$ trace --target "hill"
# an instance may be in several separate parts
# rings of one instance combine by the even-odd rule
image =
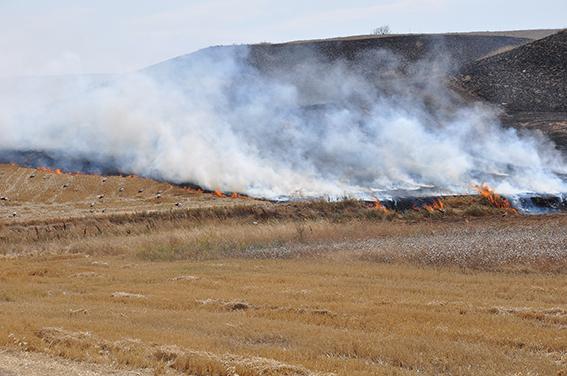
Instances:
[[[59,170],[49,170],[45,168],[34,169],[21,167],[14,165],[0,164],[0,218],[11,223],[23,222],[37,219],[48,220],[55,220],[59,218],[96,217],[138,212],[167,212],[192,208],[230,206],[254,203],[259,202],[245,197],[226,197],[222,194],[217,195],[136,176],[105,176],[63,172]]]
[[[464,87],[471,92],[490,102],[502,104],[508,111],[567,112],[567,30],[565,30],[547,37],[516,48],[472,63],[462,70],[461,77]]]
[[[361,36],[323,40],[299,41],[275,44],[267,43],[249,45],[247,51],[245,46],[220,46],[207,48],[190,54],[180,56],[146,68],[145,71],[155,73],[190,65],[195,60],[206,54],[221,54],[237,50],[240,58],[245,58],[247,63],[265,74],[278,75],[292,70],[297,66],[310,62],[324,63],[343,62],[348,66],[367,74],[384,69],[382,59],[375,59],[376,50],[387,51],[400,60],[400,65],[404,68],[417,61],[427,59],[438,59],[442,56],[450,71],[456,71],[459,67],[496,52],[517,47],[533,40],[529,38],[512,36],[475,34],[417,34],[374,36]]]

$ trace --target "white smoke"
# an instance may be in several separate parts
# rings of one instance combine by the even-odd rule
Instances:
[[[100,82],[91,79],[75,81],[73,85],[54,82],[23,86],[13,82],[0,84],[0,152],[35,151],[55,156],[55,163],[63,164],[71,160],[87,160],[104,168],[109,165],[120,171],[231,192],[239,192],[262,198],[328,196],[381,197],[427,191],[442,194],[471,192],[473,184],[488,183],[501,193],[536,192],[565,192],[565,183],[554,173],[567,171],[561,155],[539,134],[523,134],[500,126],[494,113],[483,105],[466,104],[449,91],[440,77],[445,65],[430,60],[404,68],[394,55],[380,50],[366,56],[378,70],[370,75],[344,62],[330,63],[311,55],[286,68],[261,71],[249,64],[246,47],[210,49],[133,74]]]

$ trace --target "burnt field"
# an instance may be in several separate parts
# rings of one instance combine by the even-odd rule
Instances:
[[[160,91],[144,80],[115,88],[107,82],[88,82],[95,99],[48,98],[49,112],[31,112],[31,118],[14,116],[25,124],[7,135],[0,161],[20,164],[0,164],[0,375],[147,375],[263,375],[564,374],[567,364],[567,223],[561,159],[567,147],[565,95],[565,31],[541,30],[494,33],[370,36],[249,46],[212,48],[147,68],[147,72],[170,84],[206,75],[196,96]],[[39,136],[25,132],[30,118]],[[79,118],[77,129],[60,125]]]

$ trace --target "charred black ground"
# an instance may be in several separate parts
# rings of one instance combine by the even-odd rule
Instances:
[[[492,103],[500,104],[510,112],[567,112],[567,30],[518,47],[506,52],[475,61],[462,69],[461,78],[465,87],[473,93]]]

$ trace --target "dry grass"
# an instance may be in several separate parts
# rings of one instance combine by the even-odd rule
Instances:
[[[480,270],[529,269],[550,272],[562,271],[566,268],[567,260],[563,245],[567,238],[565,228],[567,217],[562,215],[539,217],[523,217],[505,210],[495,209],[475,202],[461,209],[457,203],[443,211],[411,210],[403,213],[383,212],[358,202],[326,203],[321,202],[276,206],[270,208],[249,206],[217,209],[204,209],[174,213],[135,214],[91,222],[92,230],[79,220],[69,220],[64,225],[47,223],[40,233],[37,224],[6,228],[2,240],[0,253],[7,257],[85,254],[93,256],[110,255],[122,255],[148,261],[203,260],[225,258],[246,258],[277,259],[302,257],[327,258],[345,257],[351,259],[375,262],[407,262],[420,265],[455,266]],[[479,210],[482,214],[465,214],[471,210]],[[546,233],[556,234],[551,239],[545,238]]]
[[[260,204],[262,202],[244,197],[233,198],[227,197],[219,198],[201,191],[134,176],[105,176],[48,172],[40,169],[25,168],[15,165],[0,164],[0,196],[5,199],[0,201],[0,220],[10,224],[67,220],[71,218],[95,219],[114,215],[122,216],[137,212],[168,212],[179,208],[228,207],[235,205]]]
[[[465,374],[556,374],[567,366],[567,306],[567,275],[561,274],[477,272],[349,260],[343,257],[266,260],[236,258],[206,261],[151,262],[129,257],[52,256],[43,258],[4,259],[0,275],[2,300],[0,304],[0,345],[70,358],[115,364],[129,368],[150,367],[159,372],[169,368],[195,374],[292,375],[330,372],[347,375],[438,373]],[[117,296],[114,292],[127,292],[144,297]]]
[[[158,374],[169,370],[195,374],[240,375],[300,375],[330,373],[354,375],[379,374],[480,374],[525,373],[555,374],[567,366],[567,305],[567,257],[563,245],[567,239],[567,217],[522,217],[513,215],[463,218],[430,218],[424,213],[418,218],[351,219],[347,221],[273,219],[257,222],[248,217],[198,222],[177,228],[171,226],[127,236],[109,235],[37,243],[45,248],[31,256],[4,257],[0,271],[0,346],[45,353],[69,359],[90,361],[130,368],[151,368]]]
[[[101,249],[111,248],[107,253],[117,253],[116,246],[111,244],[121,243],[127,244],[137,237],[152,236],[173,231],[192,231],[197,228],[221,228],[228,232],[232,226],[246,224],[292,225],[298,231],[305,228],[304,222],[322,221],[334,224],[342,224],[355,221],[373,223],[394,222],[403,224],[435,220],[443,222],[452,221],[462,222],[468,217],[486,217],[517,216],[514,211],[494,208],[482,197],[444,197],[445,208],[441,210],[412,209],[401,212],[375,210],[373,204],[350,200],[335,202],[320,201],[282,204],[274,204],[266,202],[259,204],[251,203],[217,207],[204,205],[198,208],[155,211],[146,211],[85,217],[75,217],[39,218],[13,223],[0,221],[0,254],[14,254],[48,252],[59,250],[82,252],[79,248],[87,247],[82,243],[95,243],[94,238],[107,242],[108,247],[97,247]],[[117,241],[113,238],[123,239]]]
[[[33,201],[33,190],[22,191],[20,201],[3,202],[4,211],[19,205],[34,214],[51,207],[60,208],[52,214],[5,220],[0,226],[0,348],[10,348],[131,369],[147,368],[158,374],[174,372],[213,375],[306,375],[331,373],[349,375],[402,374],[558,374],[567,367],[567,215],[523,217],[512,211],[490,207],[485,199],[477,197],[445,197],[443,210],[380,211],[369,204],[351,201],[296,203],[281,205],[244,199],[209,205],[209,195],[179,192],[191,205],[178,209],[164,208],[144,198],[110,200],[116,212],[83,215],[82,201],[100,177],[77,177],[75,183],[85,182],[68,200],[55,194],[51,205]],[[155,184],[134,178],[116,177],[115,185],[125,179],[134,183]],[[166,200],[178,199],[176,187],[164,194]],[[44,180],[63,179],[58,175]]]

